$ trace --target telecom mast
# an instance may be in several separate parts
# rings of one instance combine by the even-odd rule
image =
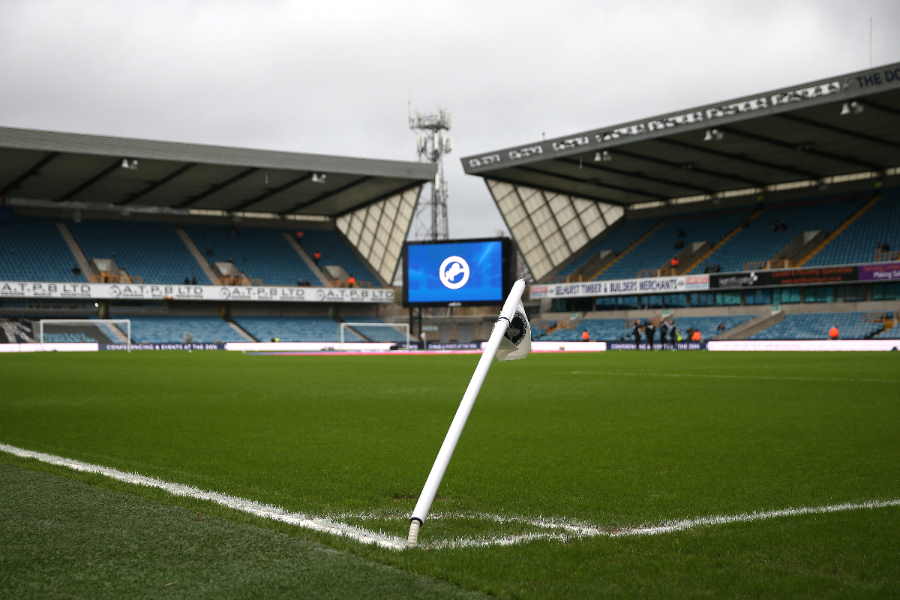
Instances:
[[[431,197],[426,201],[420,201],[414,220],[413,231],[413,238],[421,240],[443,240],[449,238],[447,205],[448,197],[448,188],[444,173],[443,156],[452,152],[452,144],[449,132],[451,125],[450,115],[445,109],[431,114],[411,113],[409,117],[410,129],[417,132],[417,152],[419,160],[436,164],[437,168],[435,178],[431,185]]]

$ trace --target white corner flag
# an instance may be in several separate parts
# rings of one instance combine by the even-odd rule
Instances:
[[[496,358],[500,361],[518,360],[524,358],[530,353],[531,347],[531,330],[529,322],[523,306],[520,301],[508,325],[497,351]]]
[[[498,360],[514,360],[524,358],[531,350],[531,329],[521,301],[525,286],[524,280],[520,279],[515,282],[505,302],[489,339],[485,345],[475,370],[445,437],[411,516],[407,547],[413,548],[417,545],[419,531],[426,519],[442,479],[472,408],[492,362],[496,356]]]

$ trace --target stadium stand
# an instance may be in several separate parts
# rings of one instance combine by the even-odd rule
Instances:
[[[96,342],[97,340],[92,338],[81,332],[54,332],[52,333],[44,333],[44,343],[87,343]]]
[[[0,222],[0,280],[27,281],[82,282],[87,280],[78,270],[73,270],[76,266],[76,261],[53,222],[16,218]]]
[[[302,239],[302,248],[311,256],[317,251],[321,253],[319,264],[323,266],[332,265],[338,265],[344,268],[349,275],[354,276],[357,280],[379,286],[379,280],[355,253],[350,246],[338,232],[325,230],[306,230]]]
[[[749,217],[751,210],[745,209],[728,212],[700,213],[671,217],[656,231],[632,251],[610,266],[599,278],[603,280],[632,278],[638,276],[642,270],[662,268],[674,256],[683,250],[678,245],[686,246],[696,242],[707,242],[712,245]],[[644,230],[648,229],[645,222]]]
[[[829,329],[833,326],[839,328],[841,339],[863,339],[870,337],[883,326],[866,320],[866,313],[858,312],[851,312],[837,313],[813,313],[787,314],[782,321],[752,336],[751,339],[758,340],[801,339],[827,339]]]
[[[212,283],[194,259],[188,252],[175,232],[175,226],[158,223],[123,221],[88,221],[69,225],[70,230],[89,260],[93,258],[114,259],[120,269],[124,269],[134,280],[155,284],[170,284],[181,283],[186,278],[196,278],[198,283],[207,285]]]
[[[380,323],[384,323],[383,319],[367,316],[353,316],[344,318],[346,322],[350,323],[353,328],[373,342],[388,342],[405,343],[407,337],[401,331],[393,327],[375,327],[359,325],[352,325],[357,322]]]
[[[868,211],[852,224],[839,236],[808,262],[805,266],[817,266],[866,263],[876,260],[878,247],[885,243],[895,253],[900,253],[900,188],[883,191],[881,199]]]
[[[654,219],[644,219],[630,220],[622,219],[593,240],[571,261],[559,270],[555,279],[559,281],[565,281],[568,276],[574,273],[585,265],[598,253],[604,250],[610,250],[615,254],[621,253],[634,241],[649,230],[658,221]]]
[[[283,231],[273,229],[245,228],[193,225],[184,229],[210,263],[230,261],[254,283],[265,285],[286,285],[295,286],[301,281],[307,282],[311,285],[321,285],[317,277],[293,250],[283,236]]]
[[[239,335],[223,320],[217,317],[118,317],[131,319],[133,343],[181,343],[185,341],[187,335],[190,335],[192,342],[197,343],[239,342],[245,340]]]
[[[268,341],[277,338],[285,342],[330,342],[339,340],[339,324],[335,320],[325,317],[238,317],[234,321],[259,341]],[[345,340],[353,342],[364,341],[352,331],[346,331]]]
[[[833,230],[863,203],[861,198],[852,198],[848,200],[834,200],[829,202],[815,201],[798,201],[770,207],[762,215],[706,259],[703,263],[696,266],[692,272],[701,273],[706,265],[718,265],[723,272],[734,272],[743,271],[748,263],[760,262],[768,260],[790,243],[792,239],[806,231],[818,230],[828,232]]]
[[[878,333],[872,337],[879,339],[900,339],[900,327],[896,326],[890,329],[886,329]]]
[[[602,341],[631,340],[632,326],[627,319],[617,319],[585,319],[574,321],[572,328],[557,329],[538,338],[543,341],[577,341],[581,339],[582,332],[587,330],[592,340]],[[718,326],[723,323],[725,332],[753,318],[749,315],[722,316],[700,317],[683,316],[674,318],[677,328],[683,332],[690,328],[699,330],[704,340],[712,338],[718,335]]]
[[[25,343],[34,342],[32,322],[28,319],[16,318],[14,319],[0,318],[0,343]]]

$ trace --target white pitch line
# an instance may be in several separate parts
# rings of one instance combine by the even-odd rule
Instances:
[[[565,542],[573,539],[597,537],[611,538],[668,534],[695,528],[807,515],[883,508],[900,506],[900,499],[889,499],[806,507],[796,507],[731,515],[713,515],[688,519],[670,520],[657,524],[618,528],[606,528],[587,523],[557,518],[539,518],[482,513],[435,513],[428,520],[453,519],[490,521],[500,524],[517,523],[531,526],[545,531],[508,535],[445,539],[423,544],[419,548],[434,550],[509,546],[541,540]],[[370,530],[339,521],[345,519],[372,520],[390,518],[407,518],[407,514],[392,513],[388,514],[362,513],[319,517],[289,512],[282,508],[242,498],[102,466],[0,443],[0,451],[77,471],[98,474],[121,482],[163,490],[173,495],[209,501],[237,511],[319,532],[327,533],[392,550],[404,550],[407,546],[404,538]]]
[[[126,483],[163,490],[174,496],[180,496],[209,501],[239,511],[267,519],[290,524],[306,529],[350,538],[364,544],[372,544],[385,548],[396,550],[406,548],[404,539],[334,521],[328,518],[308,516],[302,513],[291,513],[280,507],[256,502],[251,500],[150,477],[53,455],[24,449],[6,444],[0,442],[1,451],[24,458],[34,459],[44,463],[63,467],[77,471],[97,474]]]
[[[801,376],[740,375],[736,374],[696,373],[659,373],[639,371],[569,371],[574,375],[614,375],[649,377],[682,378],[736,379],[766,380],[777,381],[802,381],[818,383],[880,383],[896,385],[900,380],[894,379],[864,378],[807,377]]]

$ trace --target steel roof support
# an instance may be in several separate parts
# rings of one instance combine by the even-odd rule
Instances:
[[[96,183],[117,169],[121,168],[122,160],[121,158],[117,158],[114,162],[83,182],[62,195],[55,200],[57,202],[63,202],[72,198]]]
[[[313,176],[313,172],[309,172],[299,177],[293,179],[281,185],[266,191],[250,199],[228,209],[231,212],[242,211],[251,206],[303,182],[310,180]]]
[[[256,166],[250,168],[244,169],[237,174],[229,178],[211,186],[203,193],[190,197],[186,200],[174,206],[176,208],[186,208],[220,191],[225,188],[246,178],[259,170]]]
[[[190,169],[197,165],[197,163],[186,163],[173,171],[164,177],[148,185],[142,190],[129,196],[122,200],[113,204],[118,206],[127,205],[148,194],[178,177]]]
[[[711,147],[700,146],[679,140],[669,139],[661,139],[656,141],[658,141],[677,146],[694,151],[711,155],[721,158],[735,161],[802,176],[808,178],[817,179],[823,175],[794,167],[789,167],[779,164],[749,157],[716,149]],[[734,132],[729,129],[719,128],[720,130],[740,136],[741,132]],[[762,183],[757,183],[757,186],[762,186]]]
[[[629,204],[597,196],[590,194],[586,194],[563,189],[557,186],[549,186],[542,183],[540,184],[521,181],[507,177],[499,176],[491,173],[490,177],[482,176],[484,178],[488,178],[495,181],[506,183],[515,186],[521,185],[538,188],[561,194],[570,195],[574,195],[580,198],[601,202],[618,206],[625,208]]]
[[[618,169],[604,165],[597,165],[593,161],[585,162],[579,160],[567,158],[560,158],[556,160],[584,168],[598,171],[614,173],[620,175],[646,181],[651,181],[665,185],[673,186],[692,191],[711,194],[716,192],[711,189],[687,183],[645,174],[646,173],[627,171],[622,169]]]
[[[364,176],[353,180],[350,182],[333,190],[325,192],[308,201],[301,202],[286,210],[278,214],[284,215],[294,213],[303,208],[310,206],[335,195],[342,193],[347,190],[371,179],[371,176]]]
[[[418,181],[406,184],[399,188],[382,194],[371,200],[340,213],[333,216],[335,218],[357,211],[386,199],[395,195],[404,193],[414,188],[424,186],[426,182]]]
[[[720,130],[726,133],[751,139],[782,148],[831,160],[857,166],[861,166],[869,170],[879,170],[884,167],[849,157],[810,148],[802,148],[797,145],[774,138],[758,134],[735,129],[731,127],[725,128],[721,126]],[[823,174],[806,175],[815,179],[827,176]]]
[[[520,169],[566,180],[572,181],[577,183],[602,187],[630,194],[638,195],[658,199],[663,199],[667,197],[663,195],[639,190],[607,183],[603,183],[588,179],[582,179],[572,176],[544,170],[530,166],[521,166]]]
[[[762,183],[747,178],[736,174],[723,172],[701,167],[694,165],[687,167],[684,164],[664,159],[639,154],[632,151],[627,151],[617,148],[616,152],[628,157],[670,167],[676,169],[684,170],[686,169],[712,177],[736,181],[756,187],[763,187]]]
[[[38,171],[60,155],[58,152],[50,152],[44,156],[27,169],[20,175],[10,182],[0,190],[0,196],[3,196],[7,193],[19,187],[25,180],[38,172]]]
[[[817,121],[804,117],[786,114],[782,114],[777,116],[783,119],[832,132],[837,134],[855,138],[869,142],[886,146],[896,149],[900,148],[900,143],[893,142],[879,137]]]

